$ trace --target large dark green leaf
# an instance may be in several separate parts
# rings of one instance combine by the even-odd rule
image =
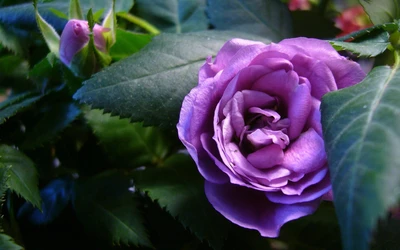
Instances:
[[[173,216],[178,218],[184,226],[189,228],[199,239],[208,241],[213,248],[219,249],[223,246],[223,242],[227,235],[230,223],[214,210],[206,198],[204,191],[204,180],[198,172],[196,167],[189,155],[183,154],[176,154],[167,160],[164,166],[160,168],[147,169],[135,172],[134,178],[136,186],[147,193],[152,200],[157,200],[162,207],[166,207],[167,211]]]
[[[398,0],[359,0],[359,1],[364,8],[366,12],[369,16],[371,20],[375,25],[380,24],[391,22],[395,20],[400,18],[400,1]]]
[[[213,0],[208,0],[208,6],[207,10],[211,23],[215,28],[223,30],[233,30],[246,32],[257,35],[267,37],[275,42],[291,36],[292,27],[291,26],[291,18],[287,7],[280,0],[233,0],[229,1]]]
[[[208,28],[208,22],[205,11],[206,0],[193,0],[189,1],[185,0],[154,0],[150,1],[146,0],[136,0],[135,6],[134,8],[138,16],[141,17],[163,31],[175,33],[181,33],[205,30]]]
[[[13,239],[9,236],[5,234],[0,233],[0,249],[9,250],[23,250],[23,248],[15,243],[14,243]]]
[[[41,207],[41,201],[38,186],[38,180],[37,171],[31,159],[30,159],[24,154],[18,150],[10,146],[4,145],[0,145],[0,163],[5,167],[10,167],[9,173],[10,175],[7,181],[7,185],[9,188],[40,209]]]
[[[399,156],[400,142],[400,98],[398,98],[400,91],[400,71],[396,68],[382,66],[372,70],[363,82],[349,88],[327,94],[323,99],[321,108],[322,112],[322,120],[325,142],[334,194],[334,200],[340,225],[344,249],[352,250],[356,249],[361,250],[368,249],[368,243],[371,237],[371,232],[379,219],[390,206],[394,205],[400,196],[400,160]]]
[[[94,108],[99,108],[125,118],[129,117],[133,121],[144,121],[144,125],[154,125],[174,129],[177,122],[183,98],[197,83],[198,71],[205,62],[206,56],[215,56],[217,52],[227,40],[233,37],[239,37],[244,35],[238,33],[206,31],[202,32],[183,34],[162,34],[154,38],[152,42],[147,46],[137,53],[112,65],[85,82],[83,87],[77,91],[74,97],[84,103],[90,104]]]
[[[110,246],[116,244],[152,246],[147,237],[143,223],[142,216],[138,208],[135,200],[129,189],[132,185],[130,179],[120,173],[113,171],[108,171],[95,176],[85,181],[77,184],[76,193],[74,204],[78,218],[81,220],[87,230],[98,237],[104,242],[108,243]]]
[[[85,113],[85,116],[102,145],[114,164],[123,167],[133,167],[155,165],[162,163],[169,150],[169,146],[164,137],[162,132],[158,128],[152,127],[143,127],[141,123],[130,123],[128,119],[121,119],[118,117],[111,117],[110,114],[105,114],[100,110],[90,110]]]

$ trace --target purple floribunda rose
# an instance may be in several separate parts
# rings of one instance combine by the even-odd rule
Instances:
[[[288,221],[313,213],[321,202],[331,191],[331,186],[322,132],[320,106],[322,96],[328,92],[354,85],[364,78],[365,74],[358,64],[339,55],[328,42],[316,39],[294,38],[267,45],[260,42],[238,39],[233,39],[227,42],[218,53],[214,61],[209,57],[199,72],[199,83],[184,99],[177,128],[181,140],[196,163],[200,172],[204,176],[206,196],[215,209],[231,221],[243,227],[258,230],[262,236],[277,237],[281,226]]]
[[[89,26],[87,21],[84,20],[70,19],[64,28],[60,40],[60,59],[65,65],[69,66],[71,62],[75,55],[81,51],[88,43],[90,38],[89,37],[90,31]],[[96,48],[102,52],[106,52],[106,41],[102,33],[110,30],[97,24],[95,24],[93,28],[94,43]]]

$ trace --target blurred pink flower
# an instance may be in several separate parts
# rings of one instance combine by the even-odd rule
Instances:
[[[361,5],[357,5],[344,10],[335,20],[335,26],[342,30],[342,33],[339,34],[338,37],[343,36],[362,29],[372,26],[372,24],[368,16]]]
[[[307,10],[311,9],[311,5],[309,1],[310,0],[290,0],[288,4],[288,6],[291,11],[300,10]]]

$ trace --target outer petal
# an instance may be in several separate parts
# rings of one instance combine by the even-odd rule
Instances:
[[[325,62],[332,72],[333,75],[336,81],[338,89],[339,89],[351,86],[360,82],[365,78],[366,74],[358,63],[348,60],[331,60]]]
[[[245,228],[254,229],[260,232],[261,235],[267,237],[278,237],[280,229],[284,223],[310,214],[314,212],[320,203],[319,199],[307,202],[288,205],[273,203],[266,198],[263,192],[256,191],[251,189],[230,184],[215,184],[205,181],[205,191],[208,199],[215,209],[228,219],[234,223]]]

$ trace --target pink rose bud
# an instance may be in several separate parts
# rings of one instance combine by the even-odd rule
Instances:
[[[72,59],[88,44],[90,31],[89,26],[87,21],[84,20],[70,19],[66,25],[61,35],[60,44],[60,59],[65,65],[70,66]],[[102,52],[106,52],[106,41],[102,33],[110,30],[99,25],[95,24],[93,28],[94,42],[96,48]]]
[[[336,18],[335,22],[335,26],[342,30],[342,33],[339,34],[338,37],[343,36],[362,29],[372,26],[372,24],[369,19],[362,6],[361,5],[358,5],[351,7],[343,11],[340,16]]]

